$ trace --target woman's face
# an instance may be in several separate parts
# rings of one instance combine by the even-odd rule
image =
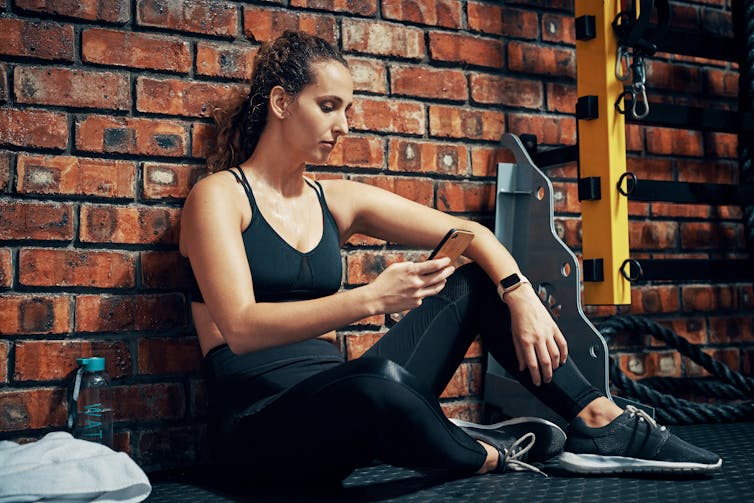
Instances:
[[[305,87],[287,107],[288,115],[284,122],[285,138],[289,139],[287,147],[298,154],[304,163],[320,164],[326,162],[338,139],[348,133],[348,120],[347,115],[352,105],[353,97],[353,83],[349,70],[339,62],[329,61],[313,64],[312,69],[315,79],[313,83]]]

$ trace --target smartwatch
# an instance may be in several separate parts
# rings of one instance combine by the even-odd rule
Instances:
[[[507,276],[500,281],[497,287],[497,291],[500,298],[505,302],[504,295],[516,289],[524,284],[529,283],[530,285],[530,281],[522,274],[514,273],[508,276]]]

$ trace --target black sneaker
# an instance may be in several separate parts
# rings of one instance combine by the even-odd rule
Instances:
[[[665,426],[659,426],[646,412],[629,405],[626,411],[606,426],[598,428],[590,428],[578,417],[573,420],[568,429],[568,437],[564,450],[559,459],[560,465],[565,470],[578,473],[648,473],[709,474],[721,470],[722,460],[718,455],[687,443],[671,433]]]
[[[460,427],[470,436],[475,439],[494,446],[497,439],[506,438],[510,441],[520,439],[530,432],[534,438],[534,443],[527,450],[528,454],[526,460],[533,462],[544,462],[560,454],[566,441],[566,433],[557,425],[544,419],[532,417],[520,417],[489,425],[482,425],[451,418],[453,423]]]

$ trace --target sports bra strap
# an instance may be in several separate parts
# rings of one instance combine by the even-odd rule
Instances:
[[[236,180],[243,188],[246,193],[253,211],[257,210],[256,202],[251,188],[247,178],[241,169],[237,167],[227,169],[236,179]],[[236,168],[239,171],[236,174]]]

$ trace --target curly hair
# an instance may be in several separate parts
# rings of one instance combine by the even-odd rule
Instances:
[[[208,168],[212,172],[230,168],[249,158],[255,149],[266,124],[271,89],[276,86],[281,86],[289,95],[294,96],[316,80],[311,64],[329,61],[337,61],[347,68],[348,64],[340,52],[327,41],[315,36],[296,31],[286,31],[280,37],[262,45],[255,56],[249,93],[236,96],[224,107],[217,108],[212,112],[217,128],[216,140],[214,150],[207,158]]]

